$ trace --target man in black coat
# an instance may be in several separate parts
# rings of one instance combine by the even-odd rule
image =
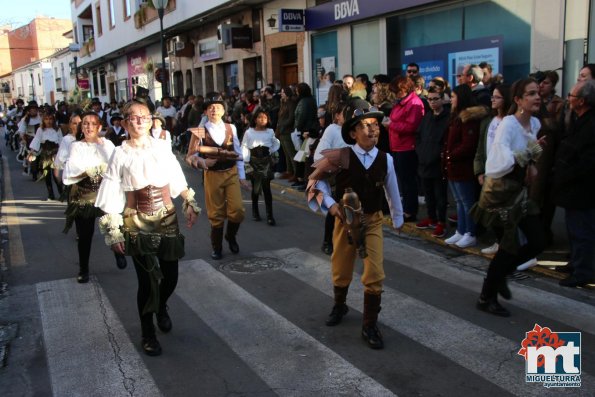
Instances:
[[[560,285],[570,287],[583,287],[589,284],[595,283],[595,202],[593,198],[595,194],[595,81],[591,80],[577,83],[572,89],[568,96],[569,107],[577,117],[560,145],[557,154],[554,171],[554,199],[556,204],[565,209],[565,216],[571,249],[571,256],[569,264],[573,274],[560,281]]]

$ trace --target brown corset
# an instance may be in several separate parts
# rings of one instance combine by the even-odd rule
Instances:
[[[157,187],[150,185],[138,190],[126,192],[127,204],[127,208],[133,208],[140,212],[150,215],[152,215],[160,209],[168,205],[172,205],[172,202],[170,194],[169,185],[161,187]]]

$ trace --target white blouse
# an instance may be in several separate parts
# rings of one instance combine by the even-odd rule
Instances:
[[[75,140],[76,142],[76,138],[73,134],[69,134],[64,136],[60,144],[58,152],[55,158],[54,165],[57,169],[63,169],[68,159],[71,145]]]
[[[33,150],[37,152],[41,149],[41,144],[47,141],[51,141],[55,143],[59,145],[62,139],[62,134],[52,128],[48,128],[42,129],[43,128],[38,128],[34,137],[29,146]]]
[[[252,149],[261,146],[268,147],[271,154],[278,151],[280,147],[280,141],[275,136],[273,130],[269,128],[265,131],[257,131],[253,128],[249,128],[245,133],[241,145],[243,158],[245,163],[250,162],[250,149]]]
[[[101,138],[102,143],[90,143],[82,141],[74,142],[70,145],[70,153],[65,164],[63,175],[63,181],[65,185],[71,185],[79,182],[85,178],[80,176],[88,169],[103,164],[107,164],[115,148],[112,142],[107,139]]]
[[[496,136],[487,157],[485,175],[494,178],[500,178],[509,173],[513,170],[515,163],[514,152],[522,151],[526,149],[529,141],[535,141],[541,125],[537,118],[531,116],[530,123],[530,131],[525,130],[514,114],[503,118],[496,130]]]
[[[156,128],[152,128],[151,131],[151,136],[156,139],[160,139],[161,132],[164,131],[165,131],[165,139],[164,139],[171,147],[172,140],[170,132],[161,128],[157,129]]]
[[[165,140],[149,139],[149,146],[142,148],[132,147],[128,141],[124,141],[121,146],[117,147],[111,156],[106,174],[103,178],[96,201],[95,206],[107,213],[121,213],[125,206],[125,197],[124,192],[138,190],[150,185],[158,187],[169,185],[171,198],[175,198],[183,191],[187,189],[188,185],[179,162]]]
[[[342,127],[340,125],[333,123],[328,126],[323,133],[322,137],[320,139],[314,154],[314,162],[320,159],[323,157],[321,153],[323,150],[330,149],[336,149],[344,147],[349,146],[343,139],[341,131]]]
[[[502,120],[502,118],[495,116],[491,121],[488,127],[486,139],[486,158],[488,156],[495,138],[496,134],[497,127],[498,127]]]

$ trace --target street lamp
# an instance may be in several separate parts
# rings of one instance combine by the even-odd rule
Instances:
[[[29,73],[30,73],[31,81],[31,93],[32,97],[31,100],[36,100],[35,95],[34,78],[34,73],[33,75],[34,70],[32,69],[28,69]]]
[[[169,95],[168,89],[169,77],[167,69],[165,62],[166,54],[166,49],[164,44],[163,21],[164,11],[168,4],[168,0],[153,0],[153,3],[157,10],[160,22],[160,39],[162,54],[162,91],[162,97]]]

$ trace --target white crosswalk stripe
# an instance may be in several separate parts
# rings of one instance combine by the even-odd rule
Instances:
[[[180,276],[175,295],[230,349],[233,359],[241,360],[252,372],[250,376],[265,383],[278,396],[333,396],[337,395],[394,396],[397,383],[386,386],[358,367],[359,362],[333,350],[333,345],[314,337],[260,299],[241,286],[245,280],[218,270],[204,260],[188,260],[180,263]],[[116,313],[96,279],[87,285],[79,285],[73,278],[36,284],[53,396],[86,396],[156,396],[162,394],[134,341],[140,337],[128,335]],[[382,311],[379,318],[381,326],[401,334],[469,374],[482,383],[517,396],[571,395],[573,390],[547,389],[539,384],[530,385],[524,382],[524,361],[516,355],[520,342],[511,340],[495,332],[385,285]],[[277,258],[285,264],[281,269],[288,281],[308,286],[328,296],[332,295],[328,257],[319,257],[297,248],[258,252],[255,256]],[[397,242],[386,246],[387,257],[399,257],[399,262],[424,274],[475,291],[481,283],[481,274],[461,270],[430,254]],[[516,285],[512,287],[517,306],[541,309],[540,301],[551,301],[553,294],[523,285]],[[586,320],[579,320],[583,313],[563,313],[559,304],[553,304],[555,315],[563,316],[564,322],[591,333],[593,325],[583,323],[593,318],[593,312],[584,313]],[[363,289],[355,274],[348,298],[348,304],[359,312],[362,307]],[[595,380],[590,374],[582,373],[582,391],[595,390]],[[390,363],[390,357],[385,354],[382,359]],[[390,345],[404,342],[389,340]],[[358,316],[353,309],[348,316]],[[555,296],[563,302],[567,298]]]
[[[178,294],[194,311],[205,322],[227,343],[242,360],[248,363],[276,394],[287,396],[314,395],[337,395],[390,396],[395,395],[332,351],[275,312],[202,260],[183,263],[181,270]]]
[[[560,393],[546,390],[541,387],[527,387],[523,377],[518,375],[525,372],[523,361],[514,358],[520,347],[519,343],[507,339],[481,327],[385,286],[383,296],[383,309],[379,318],[380,322],[405,335],[419,343],[443,355],[487,380],[518,396],[540,396]],[[272,256],[282,259],[288,265],[282,270],[326,294],[332,296],[332,292],[328,260],[323,259],[298,249],[291,248],[282,250],[261,252],[259,256]],[[363,306],[363,287],[357,280],[351,284],[347,303],[358,310]],[[583,386],[595,391],[595,378],[588,376],[582,376]]]
[[[78,284],[75,279],[69,279],[38,283],[37,291],[43,327],[44,340],[50,374],[53,396],[160,396],[152,376],[144,365],[107,298],[93,277],[89,284]]]

